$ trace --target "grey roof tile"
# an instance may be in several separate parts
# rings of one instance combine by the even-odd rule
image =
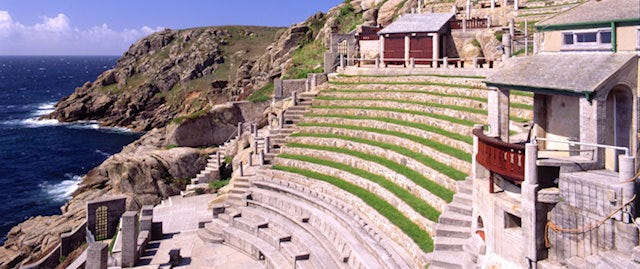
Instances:
[[[566,11],[558,14],[536,24],[536,26],[541,26],[565,24],[584,23],[603,21],[634,19],[638,19],[640,23],[640,2],[637,0],[591,0]]]
[[[379,34],[402,33],[425,32],[437,32],[455,15],[452,13],[426,13],[424,14],[405,14],[379,32]]]
[[[484,80],[489,86],[504,85],[508,85],[533,88],[548,89],[581,93],[595,91],[611,76],[631,61],[638,57],[634,54],[581,54],[564,53],[560,54],[537,55],[526,57],[514,57],[507,60],[501,68],[493,75]]]

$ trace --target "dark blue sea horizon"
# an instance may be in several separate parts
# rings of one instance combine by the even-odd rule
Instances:
[[[104,71],[114,67],[117,56],[0,56],[0,245],[4,242],[6,234],[15,225],[33,216],[61,214],[60,208],[69,198],[84,175],[111,155],[120,151],[123,146],[139,138],[140,134],[117,128],[100,128],[93,122],[61,124],[54,120],[37,120],[40,116],[51,112],[56,102],[87,81],[92,81]]]

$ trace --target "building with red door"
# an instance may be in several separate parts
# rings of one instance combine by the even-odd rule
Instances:
[[[451,13],[428,13],[424,14],[404,14],[394,22],[378,32],[380,43],[380,59],[385,65],[390,64],[396,64],[409,65],[412,59],[418,64],[430,64],[436,59],[441,59],[446,56],[446,42],[453,42],[451,36],[451,31],[449,21],[455,18],[455,14]]]

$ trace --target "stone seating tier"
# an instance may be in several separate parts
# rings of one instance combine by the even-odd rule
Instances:
[[[329,127],[313,126],[302,126],[298,131],[302,133],[321,134],[331,134],[340,135],[369,140],[376,141],[383,143],[390,144],[405,148],[429,157],[437,161],[450,166],[453,168],[465,173],[469,174],[471,171],[470,163],[462,161],[445,153],[426,146],[423,144],[415,142],[411,140],[395,136],[376,133],[358,130],[345,129]],[[454,143],[451,143],[462,147],[469,144],[455,140],[450,139],[447,141],[453,141]],[[438,138],[439,134],[432,137]],[[438,142],[438,141],[432,139],[433,141]],[[460,149],[455,147],[453,148]]]
[[[376,156],[382,156],[386,159],[405,166],[409,169],[416,171],[420,173],[435,183],[455,192],[457,185],[456,181],[448,176],[409,157],[395,152],[366,144],[353,142],[351,141],[332,138],[304,137],[291,137],[286,141],[290,142],[311,145],[326,146],[347,149]],[[341,154],[339,158],[333,158],[339,162],[346,161],[344,163],[365,170],[372,169],[370,172],[378,174],[375,170],[381,170],[383,166],[375,163],[366,161],[350,155]],[[401,176],[386,167],[384,173],[390,175]],[[337,153],[330,152],[322,155],[328,157]],[[300,154],[305,155],[305,150],[298,150]],[[287,147],[284,147],[282,153],[287,152]]]

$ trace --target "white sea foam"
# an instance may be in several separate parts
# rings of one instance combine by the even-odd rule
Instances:
[[[69,199],[73,193],[79,186],[79,184],[82,180],[84,176],[80,176],[68,173],[64,175],[66,179],[56,184],[43,183],[39,185],[49,196],[53,199],[57,201],[64,201]]]
[[[40,116],[49,114],[55,110],[55,106],[56,102],[47,102],[49,103],[44,103],[39,105],[37,108],[32,114],[36,116]]]
[[[98,149],[96,149],[95,152],[102,155],[106,157],[110,157],[112,155],[108,153],[100,150]]]

